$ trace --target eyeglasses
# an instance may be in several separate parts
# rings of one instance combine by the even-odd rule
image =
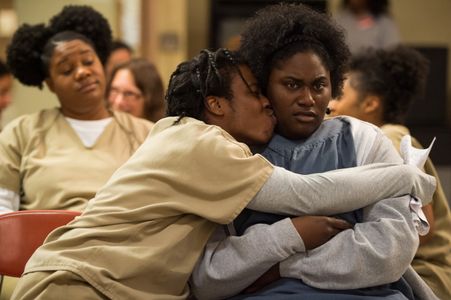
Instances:
[[[111,98],[115,98],[121,94],[125,100],[131,101],[132,100],[137,100],[142,97],[142,94],[128,90],[123,90],[116,88],[112,87],[110,90],[109,97]]]

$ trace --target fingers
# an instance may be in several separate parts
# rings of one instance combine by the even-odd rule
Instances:
[[[330,225],[337,229],[342,230],[350,229],[353,228],[353,225],[346,221],[342,219],[334,218],[329,218]]]

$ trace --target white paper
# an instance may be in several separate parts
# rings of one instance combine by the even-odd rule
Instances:
[[[428,148],[424,149],[420,149],[412,147],[411,136],[406,134],[401,140],[400,148],[400,152],[405,164],[417,166],[419,168],[423,169],[425,163],[428,158],[431,149],[436,139],[435,136]],[[420,236],[424,236],[429,232],[430,228],[429,224],[425,215],[421,208],[421,200],[411,196],[410,205],[413,221]]]

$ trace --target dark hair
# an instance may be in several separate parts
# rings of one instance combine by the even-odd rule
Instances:
[[[107,84],[107,91],[110,91],[111,85],[115,75],[120,70],[125,69],[129,70],[132,74],[136,85],[144,97],[144,118],[145,118],[153,122],[157,121],[164,116],[165,111],[164,90],[162,79],[155,66],[155,65],[145,59],[139,58],[135,58],[130,61],[117,65],[113,70],[110,78]]]
[[[112,41],[111,49],[111,53],[112,52],[119,49],[124,49],[131,53],[133,53],[133,49],[128,44],[121,40],[117,40],[117,39]]]
[[[371,14],[376,17],[381,16],[379,15],[387,14],[389,13],[388,9],[390,4],[388,0],[366,0],[366,7]],[[350,5],[349,0],[343,0],[342,5],[343,8],[347,8],[351,6]]]
[[[370,49],[352,58],[349,67],[349,71],[355,74],[349,84],[357,90],[361,99],[368,95],[375,95],[380,97],[383,103],[384,110],[383,115],[384,122],[389,123],[403,123],[409,107],[416,97],[420,97],[424,94],[429,65],[428,61],[424,56],[414,49],[404,46],[398,46],[394,48],[386,50],[378,49]]]
[[[105,62],[110,50],[111,44],[111,30],[107,20],[98,12],[88,6],[81,6],[69,5],[64,7],[62,11],[51,19],[48,26],[44,24],[31,25],[27,24],[20,26],[13,36],[12,40],[7,50],[7,63],[13,74],[19,81],[26,85],[42,87],[42,83],[48,75],[49,60],[52,54],[57,41],[68,41],[76,39],[82,40],[92,46],[102,63]]]
[[[167,106],[167,116],[180,116],[179,120],[185,116],[195,118],[200,120],[204,120],[204,101],[207,96],[218,96],[231,100],[233,96],[231,88],[231,83],[232,75],[237,73],[242,77],[241,73],[238,66],[241,62],[237,54],[221,48],[214,52],[207,50],[203,50],[195,57],[191,60],[179,64],[171,76],[166,96]]]
[[[0,77],[2,77],[6,75],[10,75],[11,73],[9,69],[5,63],[1,60],[0,61]]]
[[[335,97],[341,93],[346,65],[350,54],[344,38],[344,34],[328,15],[319,13],[302,4],[282,4],[268,6],[257,12],[256,16],[248,21],[242,34],[240,50],[239,51],[243,58],[248,63],[261,86],[264,93],[266,94],[269,76],[272,69],[285,60],[300,52],[312,51],[320,57],[325,66],[330,72],[332,88],[332,97]]]

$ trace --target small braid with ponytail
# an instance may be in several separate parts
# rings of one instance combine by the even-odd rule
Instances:
[[[167,106],[167,116],[179,116],[177,123],[184,117],[190,117],[203,120],[204,116],[204,101],[207,96],[216,96],[225,98],[231,100],[233,96],[231,88],[231,82],[234,74],[238,74],[242,77],[239,67],[241,61],[237,54],[226,49],[222,48],[215,51],[204,49],[198,55],[191,60],[179,64],[176,69],[171,75],[166,96]]]

